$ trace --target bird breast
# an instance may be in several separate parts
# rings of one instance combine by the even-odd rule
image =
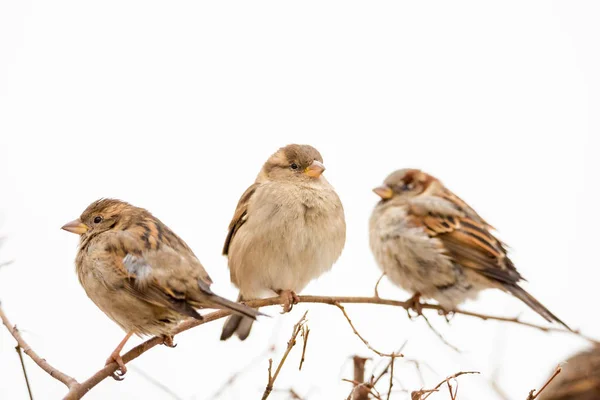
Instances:
[[[262,291],[283,289],[300,291],[313,279],[330,269],[341,253],[345,242],[345,222],[342,204],[331,186],[325,182],[324,184],[299,186],[282,183],[267,183],[258,188],[249,205],[247,222],[240,228],[232,242],[229,254],[229,262],[233,282],[237,284],[244,297],[259,297]]]

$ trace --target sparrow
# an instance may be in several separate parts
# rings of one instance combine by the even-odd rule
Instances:
[[[448,189],[435,177],[416,169],[402,169],[389,174],[382,186],[372,189],[381,199],[375,207],[370,218],[369,236],[372,253],[382,271],[394,284],[414,294],[410,301],[419,313],[419,297],[423,297],[436,300],[444,310],[451,311],[467,299],[474,299],[481,290],[495,288],[508,292],[525,303],[549,322],[557,322],[568,328],[568,326],[517,284],[523,279],[508,256],[506,246],[492,234],[493,228],[466,203]]]
[[[600,399],[600,344],[597,344],[590,349],[578,353],[570,358],[561,366],[562,371],[544,390],[539,396],[539,400],[595,400]]]
[[[291,144],[278,150],[265,162],[255,181],[241,196],[230,224],[222,254],[227,256],[231,280],[240,290],[238,301],[267,297],[273,293],[281,295],[284,312],[288,312],[298,300],[297,294],[312,280],[329,271],[340,256],[345,243],[346,227],[342,204],[334,189],[322,174],[325,168],[321,154],[312,146]],[[249,335],[253,320],[239,315],[228,317],[224,325],[220,340],[226,340],[235,333],[242,341]]]
[[[260,313],[254,309],[228,300],[213,293],[210,288],[212,281],[205,269],[186,243],[158,219],[146,210],[116,199],[101,199],[89,205],[79,218],[62,226],[63,230],[80,235],[80,241],[75,263],[77,276],[87,295],[103,312],[127,333],[124,339],[111,354],[105,364],[116,362],[119,368],[114,377],[120,380],[127,370],[119,353],[133,333],[141,337],[146,335],[163,336],[165,344],[173,348],[172,331],[179,322],[189,316],[202,321],[202,316],[195,310],[199,308],[212,308],[229,310],[254,320]]]

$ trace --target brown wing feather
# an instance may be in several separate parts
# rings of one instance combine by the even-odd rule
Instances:
[[[250,199],[260,184],[258,183],[254,183],[245,191],[239,200],[233,217],[229,225],[229,229],[228,234],[225,241],[222,253],[224,255],[228,255],[230,245],[236,233],[239,229],[245,222],[247,217],[247,211]]]
[[[517,272],[511,260],[507,257],[506,250],[503,245],[490,231],[492,227],[486,222],[471,208],[463,201],[447,190],[439,198],[451,203],[453,207],[447,209],[457,209],[461,211],[462,215],[447,215],[442,211],[445,207],[438,207],[435,212],[430,212],[423,215],[413,215],[413,221],[424,228],[429,236],[438,238],[443,244],[449,255],[460,264],[467,268],[473,269],[491,279],[512,285],[522,279],[521,275]]]
[[[147,249],[143,241],[135,240],[136,231],[130,232],[121,231],[107,237],[106,253],[114,260],[108,263],[122,278],[123,289],[133,296],[156,306],[169,308],[184,315],[196,318],[202,318],[189,303],[185,292],[180,291],[168,285],[168,281],[161,284],[152,274],[152,263],[147,258],[149,252],[164,252],[168,245],[163,244],[161,249]]]

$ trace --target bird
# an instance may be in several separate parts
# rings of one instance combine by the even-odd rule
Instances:
[[[336,192],[323,175],[325,168],[322,157],[318,150],[309,145],[290,144],[277,150],[263,165],[255,181],[241,196],[229,226],[222,253],[227,257],[232,283],[238,287],[240,292],[238,301],[267,297],[274,292],[282,298],[283,312],[289,312],[298,299],[298,293],[311,281],[330,270],[342,253],[346,236],[346,226],[343,206]],[[253,321],[240,315],[233,315],[225,322],[220,340],[229,339],[235,333],[242,341],[248,337]]]
[[[549,384],[539,395],[539,400],[595,400],[600,399],[600,344],[596,342],[593,347],[582,351],[574,355],[561,365],[561,371]]]
[[[507,246],[494,236],[495,229],[464,201],[444,186],[440,180],[419,169],[399,169],[387,176],[383,185],[372,189],[381,198],[372,211],[369,223],[369,236],[370,248],[379,267],[392,283],[413,294],[408,302],[420,313],[420,297],[436,300],[445,311],[451,311],[466,300],[476,298],[479,292],[485,289],[496,288],[515,296],[549,322],[556,322],[570,328],[518,284],[523,278],[507,254]]]
[[[173,330],[180,321],[188,317],[203,320],[196,308],[211,308],[228,310],[252,319],[261,314],[257,310],[224,298],[212,292],[210,286],[212,281],[205,269],[188,245],[162,222],[146,210],[117,199],[99,199],[88,206],[79,218],[62,226],[63,230],[80,235],[79,247],[75,262],[77,276],[87,295],[104,313],[125,331],[126,335],[106,361],[106,365],[116,361],[118,368],[113,377],[120,381],[127,371],[120,353],[129,338],[134,334],[141,337],[147,335],[162,336],[165,345],[173,347]]]

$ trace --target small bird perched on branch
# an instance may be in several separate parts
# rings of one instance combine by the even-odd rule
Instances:
[[[596,344],[594,347],[576,354],[567,360],[561,367],[562,371],[550,383],[541,393],[538,398],[540,400],[596,400],[600,399],[600,344]]]
[[[343,207],[337,194],[322,174],[325,169],[321,155],[313,146],[292,144],[278,150],[264,164],[254,183],[242,194],[235,211],[223,249],[223,254],[227,256],[232,281],[240,290],[239,301],[265,297],[274,291],[283,298],[285,312],[289,311],[297,300],[297,294],[311,281],[329,270],[340,255],[345,244],[346,228]],[[226,340],[235,333],[242,341],[248,336],[253,321],[238,315],[228,317],[222,332],[221,340]]]
[[[555,321],[568,328],[565,324],[518,284],[523,278],[508,257],[505,247],[491,232],[494,228],[485,221],[466,203],[448,189],[436,178],[416,169],[401,169],[390,174],[383,185],[374,189],[375,193],[381,197],[370,218],[370,246],[377,262],[382,270],[393,283],[415,295],[410,299],[418,310],[420,296],[436,300],[446,311],[451,311],[465,300],[475,298],[479,291],[490,288],[497,288],[510,293],[525,303],[549,322]]]
[[[203,266],[185,242],[148,211],[115,199],[101,199],[89,205],[79,218],[63,226],[64,230],[80,235],[80,244],[76,260],[76,271],[80,282],[91,300],[110,318],[126,331],[127,335],[108,358],[107,365],[114,361],[118,364],[119,370],[113,377],[120,380],[127,370],[120,355],[121,350],[132,334],[164,336],[164,343],[173,348],[171,330],[183,319],[190,317],[201,320],[202,316],[194,309],[201,308],[227,309],[253,319],[260,313],[250,307],[230,301],[213,293],[210,288],[212,281]]]

